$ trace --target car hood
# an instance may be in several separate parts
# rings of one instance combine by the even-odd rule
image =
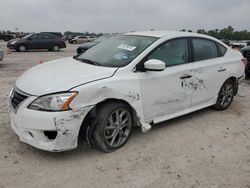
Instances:
[[[7,42],[10,43],[16,41],[16,42],[20,40],[20,38],[15,38],[17,39],[12,39]]]
[[[23,74],[16,82],[16,87],[22,91],[29,94],[38,96],[51,93],[70,90],[70,89],[79,85],[94,81],[101,79],[112,77],[118,68],[103,67],[99,66],[92,65],[78,61],[71,57],[69,58],[65,58],[52,61],[36,66],[30,69]]]

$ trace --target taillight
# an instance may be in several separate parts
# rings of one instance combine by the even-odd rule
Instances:
[[[246,66],[248,62],[247,58],[243,58],[245,57],[241,58],[242,63],[246,64],[244,65]]]

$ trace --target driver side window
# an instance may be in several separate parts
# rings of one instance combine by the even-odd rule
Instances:
[[[156,48],[148,57],[148,61],[150,59],[155,59],[163,61],[166,65],[166,67],[183,64],[188,63],[188,44],[187,39],[176,39],[165,43]]]

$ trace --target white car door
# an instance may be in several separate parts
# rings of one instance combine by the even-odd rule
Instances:
[[[193,64],[189,63],[188,40],[183,38],[184,39],[176,39],[166,42],[158,47],[151,53],[148,55],[147,60],[152,59],[157,59],[163,61],[166,65],[166,69],[162,71],[154,71],[138,72],[138,74],[141,90],[143,110],[144,112],[144,118],[146,121],[150,121],[153,119],[155,123],[165,120],[167,116],[181,111],[191,107],[192,90],[187,86],[186,82],[190,82],[193,78]]]
[[[194,53],[194,74],[195,78],[193,84],[192,82],[193,91],[192,106],[200,106],[212,104],[217,98],[218,93],[223,83],[227,79],[226,71],[227,73],[227,67],[226,63],[225,58],[219,56],[224,55],[226,48],[220,50],[223,46],[215,43],[214,41],[200,38],[192,38]],[[220,49],[219,47],[216,45],[220,45]]]

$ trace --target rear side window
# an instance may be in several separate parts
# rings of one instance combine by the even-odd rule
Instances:
[[[224,46],[218,43],[217,44],[219,53],[219,57],[221,57],[225,55],[227,48]]]
[[[193,40],[194,53],[195,61],[207,60],[208,59],[217,58],[218,56],[218,52],[217,47],[215,43],[215,42],[209,40],[203,39],[193,39],[192,42]]]

